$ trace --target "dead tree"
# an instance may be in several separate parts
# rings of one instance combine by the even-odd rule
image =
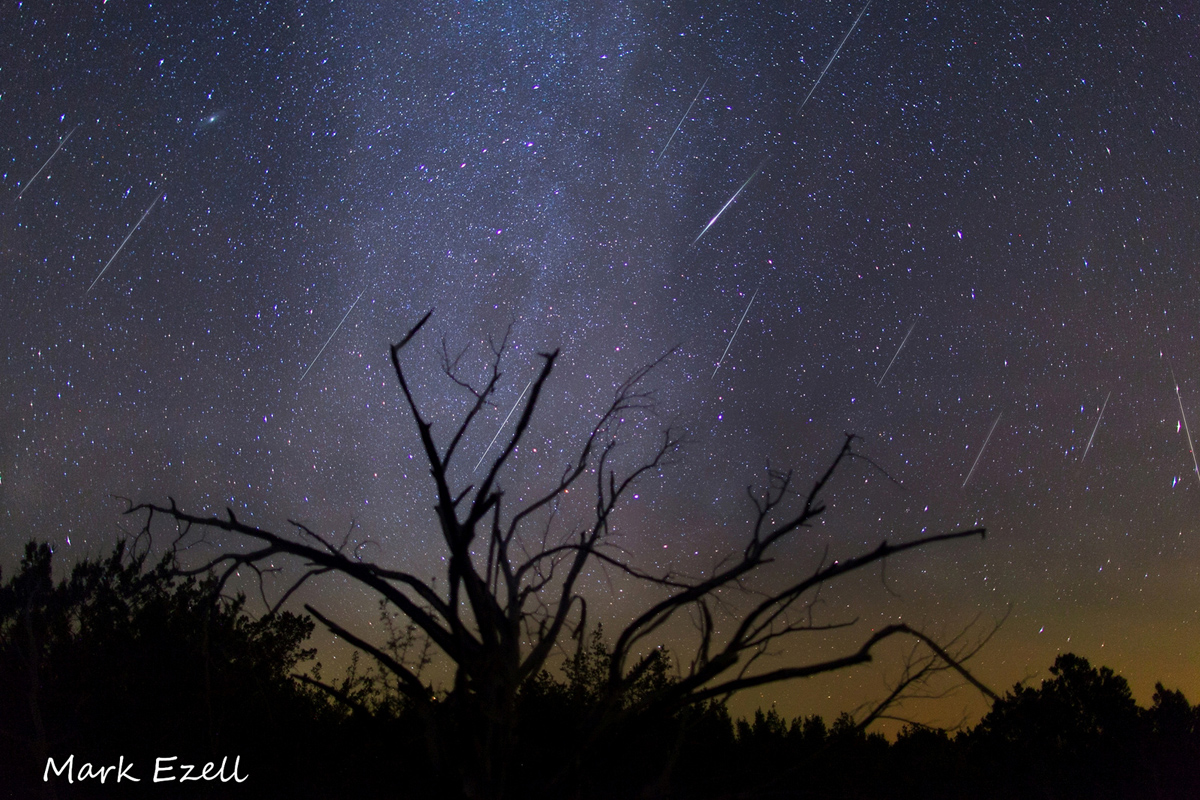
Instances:
[[[336,544],[294,520],[291,533],[278,533],[241,522],[230,509],[224,517],[193,515],[171,504],[141,503],[129,512],[146,512],[145,532],[158,515],[177,524],[176,548],[211,530],[242,537],[252,545],[244,551],[225,552],[188,572],[216,571],[222,584],[244,567],[262,576],[281,555],[299,559],[305,570],[271,606],[277,610],[307,579],[335,573],[368,587],[401,612],[453,666],[453,685],[440,694],[385,649],[307,604],[305,608],[330,631],[370,655],[394,675],[406,700],[428,720],[432,758],[446,773],[463,775],[459,789],[468,797],[503,797],[512,754],[514,712],[523,689],[551,663],[552,655],[575,635],[582,645],[587,606],[580,584],[589,570],[602,566],[658,587],[660,598],[625,626],[616,637],[600,699],[592,715],[591,736],[640,714],[675,710],[747,688],[844,669],[871,661],[877,646],[893,637],[910,637],[927,649],[930,659],[995,697],[962,666],[962,660],[919,630],[899,622],[866,635],[858,648],[832,659],[758,670],[759,658],[796,632],[848,628],[854,621],[819,623],[813,618],[811,599],[824,585],[904,552],[986,534],[982,527],[896,542],[885,541],[857,557],[821,564],[806,577],[780,588],[745,595],[734,617],[717,594],[741,591],[772,558],[779,545],[807,528],[825,509],[821,496],[835,474],[848,460],[864,458],[853,450],[855,437],[849,434],[829,466],[806,494],[795,492],[791,472],[772,472],[766,489],[748,492],[756,511],[744,547],[704,578],[654,575],[631,564],[610,542],[613,512],[638,479],[663,468],[682,439],[668,428],[643,463],[619,474],[612,464],[619,420],[652,406],[652,395],[641,386],[652,364],[623,382],[558,480],[539,496],[515,509],[507,508],[500,478],[529,429],[559,352],[547,353],[514,429],[477,484],[453,486],[449,470],[469,431],[498,387],[503,346],[493,347],[490,375],[481,387],[459,378],[458,359],[444,358],[446,376],[471,396],[465,415],[446,441],[438,442],[412,391],[400,356],[431,316],[427,313],[391,350],[391,360],[408,413],[415,424],[436,497],[434,512],[448,558],[443,584],[366,561],[345,540]],[[698,633],[678,678],[631,701],[630,691],[656,662],[655,638],[673,618],[690,614]],[[554,538],[546,536],[553,509],[572,488],[594,479],[594,510],[587,525]]]

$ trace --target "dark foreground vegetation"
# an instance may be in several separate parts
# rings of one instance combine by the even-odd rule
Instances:
[[[424,721],[388,683],[388,672],[358,664],[348,675],[325,681],[339,696],[292,677],[316,654],[304,647],[314,623],[286,612],[254,620],[239,600],[217,598],[210,580],[177,577],[165,562],[153,567],[121,546],[107,559],[79,563],[67,578],[53,582],[49,546],[29,544],[18,573],[0,585],[0,795],[15,797],[446,797],[457,788],[430,758]],[[1125,679],[1074,654],[1060,655],[1040,688],[1014,686],[976,727],[955,734],[910,728],[894,742],[863,730],[846,714],[829,724],[816,715],[787,722],[772,711],[734,722],[720,703],[708,702],[606,728],[590,718],[609,666],[604,637],[598,630],[558,676],[544,673],[523,692],[515,712],[516,742],[505,775],[508,797],[661,798],[1200,798],[1200,711],[1180,693],[1158,686],[1149,709],[1136,706]],[[235,757],[243,781],[153,782],[155,759],[172,756],[175,778],[189,762],[198,777],[210,760],[231,779]],[[626,701],[657,692],[676,678],[667,654],[651,659]],[[78,779],[85,763],[98,767],[125,765],[135,784],[110,769],[102,786],[98,778]],[[42,781],[49,757],[60,767],[73,755],[74,783],[64,774]],[[413,648],[412,629],[393,631],[392,648]]]

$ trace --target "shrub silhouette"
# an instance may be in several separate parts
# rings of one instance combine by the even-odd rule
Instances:
[[[200,762],[237,754],[251,779],[244,785],[194,786],[193,797],[439,797],[442,783],[424,755],[425,719],[388,682],[389,673],[357,663],[332,687],[351,702],[334,704],[291,676],[313,652],[302,647],[313,626],[308,619],[285,613],[254,619],[245,610],[243,598],[218,598],[211,580],[181,579],[164,562],[150,568],[120,544],[108,558],[76,564],[66,579],[53,582],[51,548],[30,543],[17,573],[0,586],[0,736],[0,797],[169,797],[177,794],[148,782],[155,756],[174,755]],[[1060,655],[1039,688],[1016,685],[973,730],[957,735],[909,727],[891,744],[844,713],[828,725],[819,715],[786,720],[773,708],[734,723],[721,702],[695,704],[632,717],[614,714],[604,695],[612,651],[599,626],[556,674],[544,671],[522,688],[512,719],[518,748],[509,788],[514,796],[535,796],[553,785],[562,797],[594,800],[642,796],[691,800],[836,798],[1192,798],[1200,796],[1200,711],[1181,693],[1158,685],[1150,708],[1138,708],[1123,677],[1073,654]],[[40,782],[47,753],[60,761],[73,752],[80,763],[113,764],[123,754],[144,782],[120,787]],[[666,650],[656,650],[622,702],[636,704],[661,693],[679,679]]]
[[[211,582],[177,578],[165,562],[146,569],[145,555],[131,556],[122,543],[105,559],[81,561],[56,585],[52,577],[53,554],[48,544],[28,544],[17,573],[0,588],[0,731],[8,745],[0,750],[0,771],[11,790],[23,784],[31,793],[80,791],[62,780],[57,789],[40,781],[48,756],[60,763],[75,753],[77,767],[86,761],[99,765],[116,764],[123,755],[142,785],[121,784],[122,796],[147,787],[156,757],[173,755],[202,764],[229,756],[229,775],[235,758],[241,755],[241,776],[253,769],[259,790],[269,782],[287,783],[288,760],[279,758],[277,742],[304,733],[331,711],[327,703],[299,687],[289,676],[298,663],[314,654],[301,646],[314,627],[311,621],[288,612],[256,620],[244,613],[244,598],[224,599],[214,596]]]

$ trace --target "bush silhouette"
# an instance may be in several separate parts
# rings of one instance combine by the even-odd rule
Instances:
[[[228,756],[230,775],[234,758],[241,756],[241,775],[253,770],[258,787],[290,780],[287,759],[279,759],[278,742],[307,731],[331,712],[326,701],[299,687],[289,676],[298,663],[314,654],[301,646],[313,629],[312,621],[287,612],[255,620],[244,612],[244,598],[223,599],[214,595],[210,582],[175,577],[165,561],[147,569],[144,555],[132,557],[120,543],[106,559],[81,561],[56,585],[52,578],[53,553],[47,544],[28,544],[18,572],[0,588],[0,730],[9,745],[0,749],[0,769],[11,791],[19,785],[39,794],[51,787],[40,781],[48,756],[60,763],[73,753],[77,764],[116,765],[121,756],[135,765],[130,774],[143,779],[140,785],[122,784],[122,797],[136,790],[147,793],[155,757],[175,755],[200,764]],[[61,797],[81,790],[63,780],[55,791]]]

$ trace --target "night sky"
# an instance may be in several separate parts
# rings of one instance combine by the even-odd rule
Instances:
[[[859,462],[838,475],[823,522],[781,551],[769,580],[803,575],[819,562],[919,535],[983,523],[990,535],[906,555],[825,591],[817,611],[826,620],[861,619],[848,635],[796,643],[788,657],[818,659],[854,647],[874,628],[901,619],[944,637],[1009,616],[974,668],[999,691],[1046,670],[1058,652],[1073,651],[1125,674],[1144,705],[1157,679],[1200,700],[1200,476],[1183,415],[1200,437],[1200,245],[1193,222],[1200,213],[1198,19],[1195,5],[872,2],[860,3],[445,3],[113,3],[6,3],[0,17],[0,559],[8,576],[28,538],[48,539],[66,559],[102,554],[137,525],[114,495],[215,513],[230,505],[245,520],[283,530],[289,516],[323,532],[370,542],[366,556],[432,576],[441,562],[426,475],[386,351],[429,308],[435,315],[406,355],[418,396],[444,437],[467,399],[439,370],[443,338],[471,378],[485,375],[487,337],[511,333],[496,401],[468,436],[455,474],[462,485],[549,349],[563,350],[535,423],[505,483],[515,501],[557,477],[623,377],[677,347],[645,383],[657,391],[657,417],[630,419],[621,431],[626,465],[642,457],[669,423],[689,437],[674,466],[642,484],[617,521],[618,543],[638,566],[697,574],[743,546],[751,511],[744,487],[765,481],[765,467],[792,468],[805,490],[849,433],[902,487]],[[881,667],[752,694],[736,710],[777,702],[782,714],[834,713],[883,694],[903,652],[894,648]],[[651,594],[599,569],[589,577],[594,607],[614,625]],[[374,601],[329,580],[312,597],[335,618],[365,627],[378,613]],[[984,707],[963,691],[940,720]]]

